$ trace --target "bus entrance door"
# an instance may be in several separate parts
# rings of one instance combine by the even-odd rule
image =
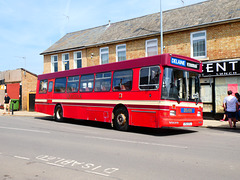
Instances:
[[[53,89],[53,81],[49,81],[47,95],[47,104],[52,104],[52,95],[53,91],[52,93]]]

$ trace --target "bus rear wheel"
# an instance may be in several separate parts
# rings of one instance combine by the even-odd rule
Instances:
[[[114,123],[114,128],[121,131],[125,131],[129,130],[128,114],[127,110],[126,109],[121,107],[122,108],[117,109],[114,116],[114,120],[113,125]]]
[[[63,111],[61,106],[59,105],[58,104],[55,108],[54,119],[58,122],[63,122]]]

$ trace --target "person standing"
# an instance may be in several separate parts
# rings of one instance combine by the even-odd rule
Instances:
[[[238,102],[238,108],[236,113],[236,117],[237,121],[240,121],[240,97],[239,93],[235,93],[235,97],[237,98]]]
[[[11,100],[7,93],[5,93],[4,102],[4,113],[2,114],[6,114],[6,109],[8,109],[8,114],[10,114],[10,104]]]
[[[224,108],[226,109],[226,113],[228,118],[230,128],[234,127],[235,129],[236,125],[236,113],[238,109],[238,101],[236,97],[234,96],[232,96],[232,91],[230,90],[226,93],[228,93],[228,96],[224,98]],[[233,121],[233,125],[232,123]]]

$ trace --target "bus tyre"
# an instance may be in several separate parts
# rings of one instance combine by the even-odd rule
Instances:
[[[59,105],[58,104],[55,108],[55,112],[54,117],[57,122],[63,122],[63,111],[61,106]]]
[[[128,113],[126,109],[124,108],[121,108],[117,109],[114,116],[114,120],[113,125],[114,123],[114,128],[121,131],[127,131],[129,128],[128,117]]]

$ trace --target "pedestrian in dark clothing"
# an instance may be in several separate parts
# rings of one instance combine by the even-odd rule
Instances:
[[[7,95],[9,94],[5,93],[4,102],[4,113],[2,114],[6,114],[6,109],[8,109],[8,114],[10,114],[10,106],[11,98]]]

